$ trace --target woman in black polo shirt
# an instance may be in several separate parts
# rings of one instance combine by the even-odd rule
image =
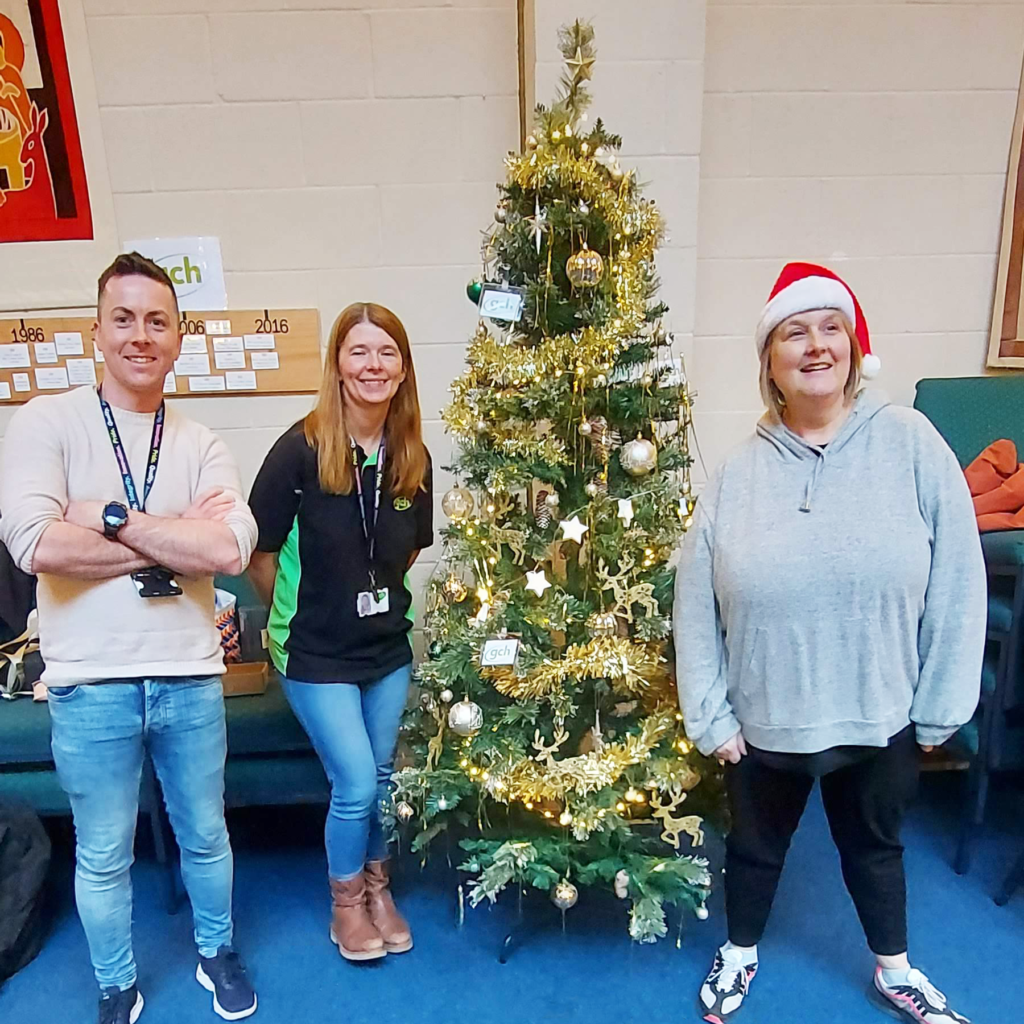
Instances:
[[[367,960],[412,948],[411,933],[388,893],[387,850],[379,816],[380,800],[386,796],[400,721],[411,676],[411,597],[404,576],[421,549],[432,544],[431,460],[421,438],[420,410],[409,342],[403,325],[391,311],[372,303],[356,303],[343,310],[332,328],[317,407],[275,442],[254,483],[249,503],[259,526],[259,540],[248,571],[271,610],[268,627],[271,654],[286,695],[322,761],[333,788],[325,835],[334,912],[330,936],[346,959]]]

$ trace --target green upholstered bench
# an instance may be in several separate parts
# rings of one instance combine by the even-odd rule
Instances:
[[[958,873],[965,873],[970,861],[970,844],[983,820],[990,772],[1024,768],[1024,651],[1024,529],[982,533],[981,543],[989,576],[987,639],[981,682],[981,702],[975,716],[950,742],[950,746],[967,754],[971,767],[970,795],[955,864]],[[1024,459],[1024,374],[993,377],[925,379],[918,382],[914,406],[932,421],[964,468],[995,440],[1006,437],[1016,444],[1019,458]]]
[[[70,815],[70,805],[57,779],[50,749],[50,731],[48,707],[45,703],[34,702],[28,697],[0,701],[0,797],[26,802],[42,816]]]

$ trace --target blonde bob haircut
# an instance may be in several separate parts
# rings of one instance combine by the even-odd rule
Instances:
[[[767,408],[777,420],[782,421],[786,404],[784,395],[770,375],[770,356],[772,347],[779,329],[787,321],[783,321],[773,329],[761,353],[759,382],[761,396]],[[837,310],[836,314],[851,341],[850,371],[844,389],[844,397],[848,403],[860,389],[862,381],[861,369],[863,357],[860,345],[852,325],[846,315]]]
[[[355,484],[352,463],[350,433],[346,423],[345,406],[339,367],[339,351],[350,330],[359,323],[370,323],[386,332],[398,346],[405,375],[390,403],[384,429],[386,449],[386,483],[390,494],[411,499],[424,484],[427,456],[421,434],[421,415],[414,368],[408,336],[402,323],[392,311],[376,303],[352,303],[340,313],[331,329],[317,402],[303,422],[306,440],[317,453],[319,484],[325,493],[346,495],[351,493]]]

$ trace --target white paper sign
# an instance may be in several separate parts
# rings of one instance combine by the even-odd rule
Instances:
[[[516,289],[505,289],[491,285],[484,285],[479,302],[479,312],[482,317],[509,322],[517,322],[521,317],[525,299],[523,291]]]
[[[265,352],[255,351],[250,353],[251,365],[253,370],[274,370],[279,369],[279,356],[277,352]]]
[[[249,350],[269,349],[271,350],[276,347],[275,334],[260,333],[258,334],[250,334],[244,335],[244,347]]]
[[[255,390],[257,387],[256,374],[252,371],[248,371],[240,372],[237,371],[225,373],[227,390]]]
[[[194,237],[160,238],[129,241],[125,243],[124,251],[137,251],[153,260],[167,271],[172,280],[181,310],[221,310],[227,308],[226,292],[219,239],[211,236]]]
[[[195,354],[208,353],[206,335],[185,335],[182,337],[181,354]]]
[[[215,352],[215,361],[216,369],[221,370],[244,370],[246,366],[245,352]]]
[[[26,392],[31,390],[30,378],[28,374],[24,373],[15,373],[11,375],[15,392]]]
[[[41,390],[67,389],[69,385],[67,370],[63,366],[54,368],[39,368],[35,370],[36,389]]]
[[[26,368],[31,366],[28,343],[2,343],[0,347],[0,368]]]
[[[68,376],[69,384],[74,386],[83,385],[95,385],[97,381],[94,361],[87,358],[67,359],[65,365]]]
[[[244,351],[243,337],[235,336],[233,337],[216,337],[212,339],[215,352],[240,352]]]
[[[231,335],[231,324],[230,320],[205,320],[205,327],[207,335]]]
[[[78,332],[55,332],[54,337],[54,341],[58,355],[65,356],[80,356],[84,355],[84,350],[82,334]]]
[[[514,665],[519,650],[519,640],[514,638],[506,638],[502,639],[490,639],[485,641],[482,646],[480,656],[481,667],[508,666]]]
[[[208,353],[181,355],[175,361],[174,368],[176,375],[189,376],[194,375],[205,376],[210,374],[210,366]]]
[[[94,344],[93,346],[94,352],[94,359],[96,363],[100,364],[105,362],[104,356],[101,350],[98,346]]]
[[[190,392],[206,392],[223,391],[226,389],[224,376],[193,376],[189,378],[189,388]]]
[[[10,399],[12,396],[10,384],[6,382],[0,382],[0,399],[5,400]]]
[[[54,343],[34,343],[35,358],[36,362],[48,364],[57,363],[57,351]]]
[[[163,393],[176,393],[177,389],[176,377],[173,371],[166,374],[163,389]]]

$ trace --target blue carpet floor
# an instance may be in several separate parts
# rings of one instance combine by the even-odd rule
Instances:
[[[562,925],[556,910],[541,904],[539,930],[501,966],[494,955],[514,913],[514,897],[492,909],[469,910],[463,928],[456,928],[456,878],[439,857],[425,873],[412,861],[403,862],[395,887],[415,930],[416,949],[369,966],[343,963],[327,939],[324,863],[316,810],[239,813],[230,819],[236,854],[237,939],[259,990],[260,1010],[254,1020],[316,1024],[448,1024],[643,1024],[695,1020],[695,993],[724,927],[719,893],[707,923],[685,920],[679,949],[673,937],[651,947],[631,944],[625,934],[625,903],[584,896]],[[970,875],[958,878],[949,867],[962,779],[929,776],[906,827],[912,957],[976,1024],[1018,1023],[1024,1018],[1010,979],[1024,940],[1024,891],[1005,908],[995,907],[990,896],[1024,841],[1024,795],[1010,790],[996,792]],[[819,802],[815,796],[792,848],[768,934],[761,945],[761,970],[742,1019],[750,1024],[854,1024],[885,1020],[863,997],[872,964],[845,890]],[[160,872],[143,848],[135,870],[135,948],[146,1005],[144,1024],[214,1024],[208,996],[195,981],[188,908],[169,918],[163,910]],[[57,894],[58,917],[43,953],[0,991],[0,1020],[5,1024],[87,1024],[95,1020],[95,993],[84,938],[72,904],[67,830],[58,830],[58,857],[64,857],[68,880]]]

